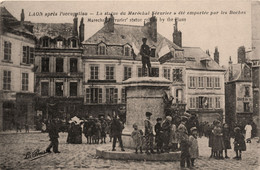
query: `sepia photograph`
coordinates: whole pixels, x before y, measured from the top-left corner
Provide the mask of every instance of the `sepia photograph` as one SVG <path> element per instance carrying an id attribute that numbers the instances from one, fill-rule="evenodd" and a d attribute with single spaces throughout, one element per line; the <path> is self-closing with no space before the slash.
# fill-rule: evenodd
<path id="1" fill-rule="evenodd" d="M 140 170 L 152 169 L 247 170 L 256 170 L 260 168 L 259 158 L 260 154 L 260 95 L 260 1 L 242 0 L 235 1 L 229 0 L 161 1 L 157 0 L 129 1 L 90 1 L 0 1 L 0 169 L 136 169 Z"/>

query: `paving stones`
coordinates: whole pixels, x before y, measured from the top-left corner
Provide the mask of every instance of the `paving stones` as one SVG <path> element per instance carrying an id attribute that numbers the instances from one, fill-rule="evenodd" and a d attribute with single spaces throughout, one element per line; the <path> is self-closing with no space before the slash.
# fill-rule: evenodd
<path id="1" fill-rule="evenodd" d="M 43 150 L 48 146 L 49 142 L 48 134 L 45 133 L 13 134 L 0 134 L 0 169 L 146 169 L 150 170 L 157 169 L 180 169 L 179 162 L 145 161 L 127 161 L 99 159 L 96 155 L 96 148 L 102 145 L 93 144 L 91 145 L 86 144 L 86 140 L 83 136 L 83 144 L 66 144 L 67 133 L 60 133 L 59 146 L 60 154 L 51 153 L 43 157 L 32 161 L 24 159 L 25 155 L 28 151 L 33 151 L 36 149 Z M 198 139 L 199 145 L 199 152 L 200 156 L 198 160 L 195 160 L 196 169 L 209 170 L 207 169 L 226 170 L 257 170 L 260 166 L 259 161 L 259 156 L 260 144 L 256 143 L 256 139 L 253 139 L 251 144 L 247 144 L 247 151 L 242 153 L 242 160 L 235 160 L 231 158 L 235 156 L 235 153 L 232 149 L 228 150 L 228 155 L 231 159 L 218 160 L 209 158 L 210 152 L 210 148 L 208 148 L 208 139 L 203 137 Z M 116 149 L 120 151 L 120 148 Z"/>

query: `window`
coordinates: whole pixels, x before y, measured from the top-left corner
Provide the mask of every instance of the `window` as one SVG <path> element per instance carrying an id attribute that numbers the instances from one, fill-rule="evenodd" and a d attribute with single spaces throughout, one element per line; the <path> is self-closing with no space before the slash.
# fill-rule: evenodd
<path id="1" fill-rule="evenodd" d="M 124 67 L 124 80 L 126 80 L 130 78 L 131 78 L 131 73 L 132 75 L 131 71 L 131 67 Z"/>
<path id="2" fill-rule="evenodd" d="M 250 109 L 249 104 L 250 103 L 246 102 L 244 104 L 244 112 L 250 112 Z"/>
<path id="3" fill-rule="evenodd" d="M 208 108 L 213 108 L 213 98 L 212 97 L 208 97 Z"/>
<path id="4" fill-rule="evenodd" d="M 44 96 L 48 96 L 49 94 L 49 82 L 42 82 L 41 85 L 41 95 Z"/>
<path id="5" fill-rule="evenodd" d="M 124 49 L 124 55 L 126 56 L 130 56 L 131 52 L 131 48 L 129 46 L 125 46 Z"/>
<path id="6" fill-rule="evenodd" d="M 41 41 L 43 42 L 42 46 L 45 47 L 49 47 L 49 39 L 47 38 L 45 38 Z"/>
<path id="7" fill-rule="evenodd" d="M 6 90 L 11 90 L 11 71 L 5 71 L 4 69 L 3 82 L 3 89 Z"/>
<path id="8" fill-rule="evenodd" d="M 173 81 L 180 82 L 182 81 L 182 69 L 173 69 Z"/>
<path id="9" fill-rule="evenodd" d="M 138 69 L 138 77 L 148 76 L 147 75 L 147 67 L 144 71 L 144 73 L 142 73 L 142 68 L 140 66 Z"/>
<path id="10" fill-rule="evenodd" d="M 98 48 L 98 54 L 101 55 L 106 55 L 106 47 L 103 43 L 102 45 L 99 45 Z"/>
<path id="11" fill-rule="evenodd" d="M 47 57 L 43 57 L 42 60 L 42 72 L 49 72 L 49 58 Z"/>
<path id="12" fill-rule="evenodd" d="M 63 63 L 63 58 L 56 58 L 56 72 L 63 72 L 63 65 L 64 61 Z"/>
<path id="13" fill-rule="evenodd" d="M 249 87 L 247 85 L 245 88 L 245 97 L 250 97 Z"/>
<path id="14" fill-rule="evenodd" d="M 114 78 L 114 66 L 106 66 L 106 80 L 113 80 Z"/>
<path id="15" fill-rule="evenodd" d="M 151 68 L 151 71 L 152 77 L 159 77 L 159 68 Z"/>
<path id="16" fill-rule="evenodd" d="M 100 88 L 87 88 L 86 91 L 86 103 L 102 103 L 102 89 Z"/>
<path id="17" fill-rule="evenodd" d="M 215 108 L 220 108 L 220 97 L 216 97 L 215 100 Z"/>
<path id="18" fill-rule="evenodd" d="M 176 103 L 182 103 L 182 97 L 183 93 L 182 89 L 177 89 L 176 92 Z"/>
<path id="19" fill-rule="evenodd" d="M 77 46 L 77 40 L 76 39 L 72 39 L 71 42 L 71 46 L 72 48 L 76 48 Z"/>
<path id="20" fill-rule="evenodd" d="M 28 46 L 23 46 L 23 54 L 22 63 L 27 64 L 33 64 L 34 62 L 34 48 L 32 48 Z"/>
<path id="21" fill-rule="evenodd" d="M 202 77 L 198 77 L 198 86 L 199 88 L 203 88 L 204 86 L 204 78 Z"/>
<path id="22" fill-rule="evenodd" d="M 166 68 L 164 70 L 164 78 L 168 79 L 169 81 L 170 79 L 170 69 Z"/>
<path id="23" fill-rule="evenodd" d="M 122 88 L 122 91 L 121 96 L 122 94 L 121 99 L 122 103 L 126 103 L 126 89 L 124 88 Z"/>
<path id="24" fill-rule="evenodd" d="M 213 84 L 214 78 L 212 77 L 207 77 L 207 85 L 206 83 L 207 87 L 208 88 L 213 88 Z"/>
<path id="25" fill-rule="evenodd" d="M 215 83 L 214 87 L 216 88 L 220 88 L 220 78 L 219 77 L 215 77 Z"/>
<path id="26" fill-rule="evenodd" d="M 28 86 L 29 82 L 28 77 L 28 73 L 22 73 L 22 91 L 28 91 Z"/>
<path id="27" fill-rule="evenodd" d="M 77 62 L 78 62 L 77 58 L 71 58 L 70 61 L 70 72 L 77 72 L 78 71 L 77 66 Z"/>
<path id="28" fill-rule="evenodd" d="M 63 96 L 63 82 L 56 82 L 55 85 L 55 92 L 56 96 Z"/>
<path id="29" fill-rule="evenodd" d="M 196 98 L 195 97 L 191 97 L 190 100 L 190 108 L 196 108 Z"/>
<path id="30" fill-rule="evenodd" d="M 57 40 L 56 44 L 57 42 L 56 46 L 57 44 L 57 48 L 62 48 L 63 46 L 63 41 L 61 40 Z"/>
<path id="31" fill-rule="evenodd" d="M 99 74 L 98 70 L 99 72 L 99 67 L 97 66 L 91 66 L 90 69 L 91 69 L 90 72 L 90 79 L 93 80 L 98 80 L 98 72 Z"/>
<path id="32" fill-rule="evenodd" d="M 204 108 L 204 104 L 205 100 L 204 102 L 204 97 L 200 96 L 198 98 L 198 108 Z"/>
<path id="33" fill-rule="evenodd" d="M 116 104 L 118 99 L 118 89 L 116 88 L 106 88 L 106 103 L 111 103 L 114 104 L 112 103 Z"/>
<path id="34" fill-rule="evenodd" d="M 70 82 L 70 96 L 77 96 L 77 82 Z"/>
<path id="35" fill-rule="evenodd" d="M 5 41 L 4 42 L 4 60 L 9 61 L 11 60 L 11 50 L 12 46 L 11 42 Z"/>
<path id="36" fill-rule="evenodd" d="M 189 87 L 191 88 L 195 88 L 196 86 L 196 77 L 192 76 L 190 76 L 189 79 Z"/>

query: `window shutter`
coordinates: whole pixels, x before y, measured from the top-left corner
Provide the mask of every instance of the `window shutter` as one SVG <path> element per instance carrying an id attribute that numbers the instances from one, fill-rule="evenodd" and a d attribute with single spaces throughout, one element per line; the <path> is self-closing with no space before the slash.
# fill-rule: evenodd
<path id="1" fill-rule="evenodd" d="M 90 89 L 88 87 L 86 90 L 86 103 L 90 103 Z"/>
<path id="2" fill-rule="evenodd" d="M 199 97 L 196 97 L 196 108 L 199 108 Z"/>
<path id="3" fill-rule="evenodd" d="M 118 89 L 116 87 L 114 90 L 114 103 L 117 103 L 118 99 Z"/>
<path id="4" fill-rule="evenodd" d="M 102 103 L 102 88 L 99 88 L 98 99 L 98 103 Z"/>
<path id="5" fill-rule="evenodd" d="M 106 103 L 109 103 L 109 88 L 106 88 Z"/>

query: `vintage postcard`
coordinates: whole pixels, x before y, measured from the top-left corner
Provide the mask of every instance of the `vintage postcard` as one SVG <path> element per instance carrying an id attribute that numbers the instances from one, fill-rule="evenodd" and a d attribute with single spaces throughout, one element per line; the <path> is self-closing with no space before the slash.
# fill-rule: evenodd
<path id="1" fill-rule="evenodd" d="M 26 1 L 3 1 L 0 5 L 0 159 L 0 169 L 186 169 L 259 169 L 259 125 L 260 99 L 259 95 L 260 59 L 260 11 L 260 3 L 256 1 L 206 1 Z"/>

